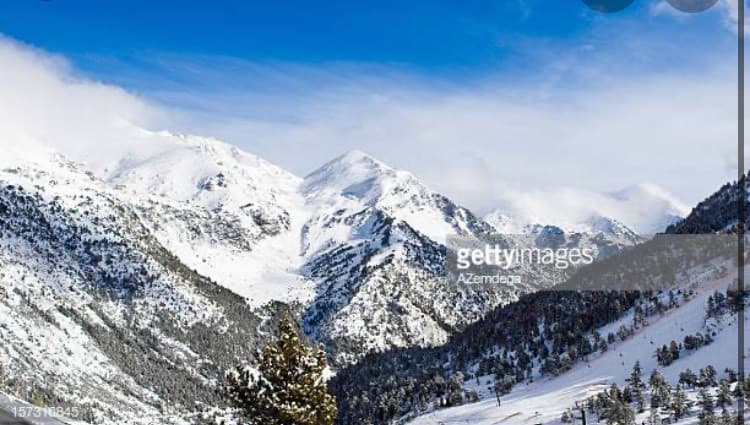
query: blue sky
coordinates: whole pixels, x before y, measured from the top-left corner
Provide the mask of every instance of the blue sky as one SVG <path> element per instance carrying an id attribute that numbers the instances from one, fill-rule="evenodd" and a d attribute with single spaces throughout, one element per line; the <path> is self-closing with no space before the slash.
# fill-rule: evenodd
<path id="1" fill-rule="evenodd" d="M 545 59 L 536 50 L 565 49 L 587 43 L 617 51 L 635 37 L 646 43 L 668 40 L 671 45 L 658 47 L 660 56 L 640 65 L 648 67 L 680 66 L 706 57 L 694 47 L 716 50 L 730 48 L 734 38 L 726 29 L 721 4 L 705 14 L 691 16 L 668 12 L 666 7 L 658 8 L 653 0 L 639 0 L 621 13 L 604 15 L 591 11 L 579 0 L 411 1 L 258 2 L 235 0 L 211 2 L 198 1 L 90 0 L 62 1 L 7 0 L 3 5 L 0 28 L 6 35 L 67 57 L 83 71 L 103 80 L 125 79 L 125 66 L 134 67 L 157 79 L 169 71 L 148 66 L 153 56 L 168 55 L 175 57 L 227 57 L 258 63 L 289 63 L 313 65 L 347 63 L 384 65 L 437 77 L 459 79 L 514 69 L 521 73 L 537 71 Z"/>
<path id="2" fill-rule="evenodd" d="M 501 38 L 510 36 L 572 38 L 584 31 L 591 18 L 580 2 L 545 2 L 528 0 L 457 2 L 452 1 L 372 2 L 333 1 L 329 2 L 265 2 L 225 1 L 208 3 L 201 1 L 39 1 L 11 0 L 4 5 L 5 10 L 0 20 L 4 32 L 18 38 L 83 60 L 96 55 L 126 57 L 154 51 L 181 54 L 223 55 L 257 61 L 275 60 L 311 63 L 347 61 L 408 64 L 423 70 L 496 66 L 506 58 L 508 50 L 501 47 Z"/>
<path id="3" fill-rule="evenodd" d="M 193 1 L 61 1 L 5 0 L 0 15 L 0 32 L 13 42 L 67 63 L 61 76 L 116 86 L 164 112 L 148 126 L 219 137 L 302 175 L 346 149 L 362 149 L 395 166 L 411 170 L 430 185 L 481 211 L 500 201 L 510 189 L 546 190 L 553 186 L 609 191 L 643 181 L 655 182 L 692 204 L 733 176 L 736 34 L 733 30 L 732 0 L 722 0 L 710 11 L 695 15 L 680 14 L 660 0 L 637 0 L 625 11 L 605 16 L 590 10 L 579 0 L 311 2 Z"/>

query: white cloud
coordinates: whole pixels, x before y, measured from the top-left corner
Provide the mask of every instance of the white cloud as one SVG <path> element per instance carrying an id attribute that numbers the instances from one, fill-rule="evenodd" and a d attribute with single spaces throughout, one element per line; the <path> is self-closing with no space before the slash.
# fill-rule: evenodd
<path id="1" fill-rule="evenodd" d="M 160 109 L 119 88 L 98 83 L 78 77 L 64 58 L 52 55 L 6 38 L 0 38 L 0 130 L 0 145 L 7 153 L 10 148 L 16 151 L 24 150 L 26 144 L 34 143 L 51 146 L 77 159 L 84 160 L 95 166 L 122 154 L 129 149 L 136 140 L 144 140 L 143 133 L 137 126 L 150 127 L 168 116 Z"/>
<path id="2" fill-rule="evenodd" d="M 731 72 L 716 72 L 709 75 L 647 77 L 586 86 L 564 93 L 546 88 L 542 94 L 526 87 L 512 88 L 496 82 L 466 90 L 424 90 L 386 81 L 379 87 L 357 91 L 330 89 L 326 96 L 310 99 L 291 97 L 264 102 L 270 109 L 292 105 L 287 118 L 275 121 L 237 118 L 226 121 L 196 120 L 199 130 L 236 142 L 302 175 L 333 156 L 353 148 L 362 149 L 399 168 L 409 169 L 435 188 L 480 211 L 492 208 L 509 188 L 533 189 L 554 186 L 574 186 L 597 190 L 611 190 L 644 180 L 656 181 L 693 203 L 735 175 L 727 169 L 726 159 L 736 152 L 735 87 Z"/>
<path id="3" fill-rule="evenodd" d="M 506 201 L 500 205 L 499 212 L 510 216 L 519 224 L 553 224 L 568 229 L 581 230 L 580 226 L 593 217 L 602 217 L 615 218 L 640 234 L 646 235 L 662 231 L 672 222 L 671 217 L 685 217 L 689 212 L 690 208 L 655 184 L 641 183 L 610 193 L 602 193 L 579 188 L 563 187 L 524 191 L 512 190 L 506 193 Z"/>
<path id="4" fill-rule="evenodd" d="M 429 185 L 482 213 L 507 199 L 509 193 L 544 190 L 555 187 L 577 187 L 596 192 L 616 189 L 641 181 L 656 181 L 692 204 L 735 175 L 727 161 L 736 150 L 735 87 L 732 67 L 721 67 L 703 73 L 615 76 L 584 62 L 566 59 L 567 67 L 553 68 L 549 75 L 537 80 L 491 78 L 455 83 L 426 80 L 408 72 L 386 69 L 365 73 L 355 67 L 298 67 L 254 65 L 256 73 L 235 73 L 227 86 L 190 92 L 190 87 L 159 93 L 159 100 L 183 109 L 158 107 L 119 88 L 82 79 L 61 59 L 8 40 L 0 40 L 0 145 L 18 144 L 31 139 L 53 144 L 75 158 L 100 166 L 130 150 L 133 144 L 156 143 L 138 127 L 189 132 L 221 138 L 302 175 L 344 151 L 361 148 L 394 166 L 412 171 Z M 564 84 L 572 71 L 586 84 Z M 211 71 L 199 64 L 191 69 L 201 78 Z M 224 63 L 216 62 L 208 69 L 221 70 Z"/>

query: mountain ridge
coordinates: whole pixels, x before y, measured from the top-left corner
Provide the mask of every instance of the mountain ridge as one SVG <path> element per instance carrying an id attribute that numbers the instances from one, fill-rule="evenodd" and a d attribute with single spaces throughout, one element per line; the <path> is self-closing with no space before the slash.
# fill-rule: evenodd
<path id="1" fill-rule="evenodd" d="M 0 280 L 10 297 L 0 300 L 4 316 L 15 318 L 9 332 L 1 333 L 0 361 L 14 360 L 13 378 L 31 372 L 47 398 L 75 404 L 74 396 L 91 390 L 102 394 L 100 402 L 84 405 L 92 420 L 114 423 L 138 423 L 138 418 L 174 423 L 201 409 L 195 402 L 219 403 L 214 392 L 222 371 L 238 358 L 251 359 L 251 350 L 273 335 L 273 318 L 290 306 L 313 340 L 325 343 L 336 366 L 355 363 L 368 354 L 399 348 L 439 346 L 498 306 L 516 301 L 522 294 L 541 289 L 535 279 L 516 286 L 486 287 L 447 285 L 442 280 L 446 258 L 445 238 L 455 236 L 481 239 L 494 234 L 493 226 L 439 193 L 432 191 L 411 173 L 394 169 L 362 152 L 354 151 L 334 159 L 303 179 L 233 146 L 208 139 L 159 133 L 150 135 L 169 144 L 128 158 L 96 172 L 42 145 L 0 160 Z M 53 363 L 38 365 L 29 360 L 40 353 L 22 337 L 27 334 L 38 340 L 49 338 L 64 349 L 54 351 L 54 362 L 68 367 L 70 383 L 54 377 Z M 81 366 L 87 346 L 98 361 L 87 370 Z M 164 369 L 176 373 L 170 385 Z M 164 407 L 175 403 L 184 405 L 179 410 Z M 76 335 L 67 341 L 60 340 L 61 335 Z M 70 285 L 51 285 L 52 280 Z"/>

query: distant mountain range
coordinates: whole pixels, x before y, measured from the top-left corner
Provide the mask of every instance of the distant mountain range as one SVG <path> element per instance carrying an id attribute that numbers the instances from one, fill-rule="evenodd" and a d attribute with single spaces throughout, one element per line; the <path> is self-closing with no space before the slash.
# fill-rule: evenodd
<path id="1" fill-rule="evenodd" d="M 527 233 L 540 226 L 552 225 L 573 233 L 578 232 L 591 234 L 612 232 L 617 233 L 631 231 L 642 236 L 648 236 L 662 232 L 670 225 L 679 221 L 689 213 L 689 208 L 663 189 L 651 183 L 640 183 L 615 192 L 602 194 L 579 190 L 563 189 L 537 193 L 529 193 L 506 208 L 501 208 L 490 213 L 484 218 L 502 233 Z"/>

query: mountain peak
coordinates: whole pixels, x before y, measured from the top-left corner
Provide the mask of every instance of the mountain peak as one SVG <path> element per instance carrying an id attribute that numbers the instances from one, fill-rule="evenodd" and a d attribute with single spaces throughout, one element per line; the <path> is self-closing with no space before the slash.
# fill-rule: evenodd
<path id="1" fill-rule="evenodd" d="M 384 165 L 382 162 L 376 159 L 372 156 L 365 152 L 357 149 L 353 149 L 343 154 L 336 158 L 330 162 L 349 163 L 347 164 L 366 163 Z"/>
<path id="2" fill-rule="evenodd" d="M 333 173 L 345 173 L 351 171 L 355 171 L 384 172 L 393 171 L 393 169 L 381 161 L 361 150 L 354 149 L 343 154 L 326 163 L 308 175 L 305 179 L 311 179 L 325 174 L 329 175 Z"/>
<path id="3" fill-rule="evenodd" d="M 305 177 L 304 188 L 306 192 L 315 192 L 322 189 L 335 191 L 339 192 L 355 185 L 364 185 L 371 186 L 378 181 L 397 175 L 397 171 L 366 153 L 359 150 L 351 150 L 333 159 Z"/>
<path id="4" fill-rule="evenodd" d="M 279 167 L 234 146 L 215 139 L 161 132 L 149 134 L 159 144 L 159 149 L 145 149 L 124 157 L 112 166 L 104 180 L 138 194 L 147 194 L 179 202 L 189 202 L 209 209 L 226 208 L 236 210 L 250 202 L 273 209 L 279 204 L 287 207 L 296 202 L 293 198 L 301 179 Z"/>

